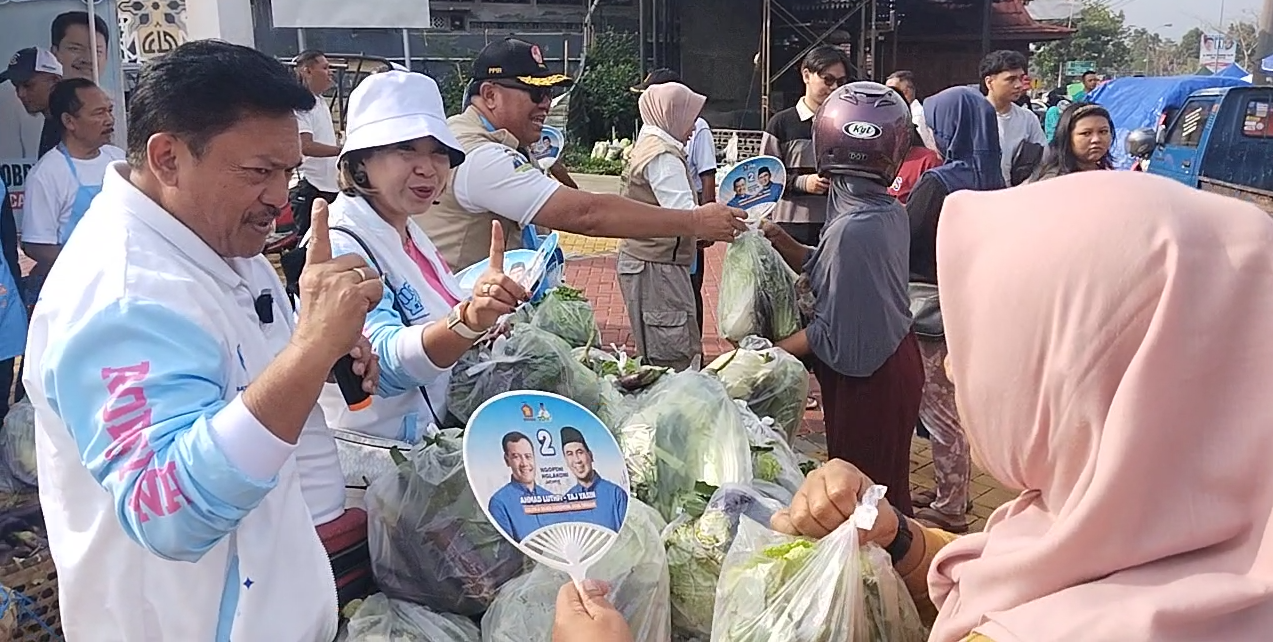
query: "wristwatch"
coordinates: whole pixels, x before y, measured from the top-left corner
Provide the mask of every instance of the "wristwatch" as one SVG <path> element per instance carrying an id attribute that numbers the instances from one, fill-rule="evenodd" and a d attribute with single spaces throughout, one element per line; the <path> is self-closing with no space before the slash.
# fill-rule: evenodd
<path id="1" fill-rule="evenodd" d="M 890 555 L 891 560 L 894 565 L 898 564 L 905 556 L 909 551 L 913 542 L 913 534 L 909 526 L 909 520 L 898 508 L 892 507 L 898 519 L 898 530 L 893 540 L 885 547 L 885 551 Z"/>
<path id="2" fill-rule="evenodd" d="M 469 341 L 476 341 L 484 335 L 486 331 L 477 331 L 468 326 L 463 319 L 463 313 L 468 303 L 467 301 L 458 304 L 451 309 L 446 318 L 446 327 L 461 337 Z"/>

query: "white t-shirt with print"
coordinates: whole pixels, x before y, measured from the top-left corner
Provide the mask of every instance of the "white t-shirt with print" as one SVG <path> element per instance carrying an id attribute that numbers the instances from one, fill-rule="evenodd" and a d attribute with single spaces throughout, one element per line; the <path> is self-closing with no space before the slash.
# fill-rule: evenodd
<path id="1" fill-rule="evenodd" d="M 337 147 L 337 139 L 331 113 L 325 98 L 316 95 L 316 106 L 310 110 L 296 113 L 300 134 L 311 134 L 314 142 Z M 337 157 L 315 157 L 305 156 L 298 171 L 300 176 L 321 192 L 335 193 L 338 191 L 337 174 Z"/>
<path id="2" fill-rule="evenodd" d="M 101 185 L 109 164 L 124 159 L 125 152 L 117 147 L 106 144 L 95 158 L 86 160 L 74 159 L 75 171 L 73 176 L 65 155 L 58 149 L 51 150 L 37 162 L 28 176 L 25 191 L 25 205 L 22 219 L 21 240 L 26 243 L 61 245 L 63 227 L 68 225 L 79 186 Z"/>
<path id="3" fill-rule="evenodd" d="M 688 168 L 691 176 L 692 186 L 696 193 L 701 193 L 703 189 L 702 180 L 702 174 L 707 172 L 714 171 L 718 168 L 715 145 L 710 127 L 704 119 L 698 118 L 695 123 L 694 130 L 689 142 L 686 147 Z"/>
<path id="4" fill-rule="evenodd" d="M 465 160 L 456 170 L 453 187 L 458 204 L 466 210 L 475 214 L 490 212 L 516 222 L 524 226 L 530 223 L 550 197 L 563 185 L 542 172 L 520 152 L 498 143 L 484 143 L 467 153 Z"/>
<path id="5" fill-rule="evenodd" d="M 1008 113 L 998 113 L 998 128 L 1002 154 L 1001 167 L 1004 178 L 1006 184 L 1011 184 L 1011 171 L 1013 160 L 1022 143 L 1027 142 L 1032 142 L 1045 147 L 1047 143 L 1040 121 L 1037 116 L 1031 111 L 1013 103 Z"/>

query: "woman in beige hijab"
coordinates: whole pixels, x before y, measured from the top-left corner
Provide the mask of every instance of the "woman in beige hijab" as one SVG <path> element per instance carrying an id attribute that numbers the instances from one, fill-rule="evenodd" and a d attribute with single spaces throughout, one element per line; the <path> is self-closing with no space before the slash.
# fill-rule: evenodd
<path id="1" fill-rule="evenodd" d="M 865 539 L 887 547 L 919 606 L 938 609 L 931 642 L 1253 642 L 1273 639 L 1273 477 L 1268 473 L 1273 444 L 1273 345 L 1268 332 L 1273 314 L 1273 227 L 1266 213 L 1247 203 L 1198 191 L 1159 177 L 1126 172 L 1082 172 L 1012 190 L 953 194 L 947 201 L 938 234 L 940 293 L 958 406 L 975 458 L 986 472 L 1021 495 L 993 513 L 984 532 L 960 538 L 922 527 L 886 509 Z M 834 461 L 811 474 L 788 510 L 774 517 L 775 529 L 821 537 L 843 522 L 869 480 L 846 462 Z M 1101 195 L 1082 209 L 1067 206 L 1074 193 Z"/>
<path id="2" fill-rule="evenodd" d="M 617 265 L 618 278 L 638 352 L 648 364 L 684 370 L 701 354 L 701 331 L 696 321 L 697 307 L 690 271 L 696 252 L 696 239 L 689 237 L 621 240 Z M 666 83 L 651 86 L 640 95 L 639 105 L 643 126 L 632 148 L 629 163 L 622 176 L 621 195 L 655 206 L 685 210 L 688 217 L 697 206 L 686 158 L 685 146 L 706 99 L 680 83 Z"/>

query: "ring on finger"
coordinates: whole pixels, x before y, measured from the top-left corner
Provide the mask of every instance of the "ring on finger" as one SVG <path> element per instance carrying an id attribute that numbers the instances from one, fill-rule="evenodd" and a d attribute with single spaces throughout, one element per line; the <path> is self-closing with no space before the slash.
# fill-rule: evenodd
<path id="1" fill-rule="evenodd" d="M 490 296 L 492 290 L 493 284 L 489 283 L 485 283 L 483 289 L 483 296 Z"/>
<path id="2" fill-rule="evenodd" d="M 366 274 L 365 270 L 361 267 L 357 267 L 352 270 L 354 271 L 358 277 L 360 282 L 367 280 Z"/>

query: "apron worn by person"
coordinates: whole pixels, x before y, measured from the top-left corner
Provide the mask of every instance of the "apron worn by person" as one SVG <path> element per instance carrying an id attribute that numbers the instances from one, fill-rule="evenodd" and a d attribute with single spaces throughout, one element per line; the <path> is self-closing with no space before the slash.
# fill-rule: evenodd
<path id="1" fill-rule="evenodd" d="M 102 185 L 85 185 L 79 176 L 76 165 L 65 145 L 58 145 L 56 149 L 60 152 L 66 161 L 73 180 L 76 184 L 75 193 L 71 204 L 69 217 L 58 233 L 58 245 L 65 245 L 73 231 L 89 208 L 94 199 L 102 191 Z M 33 309 L 43 286 L 46 273 L 31 275 L 25 278 L 22 296 L 29 312 Z"/>

